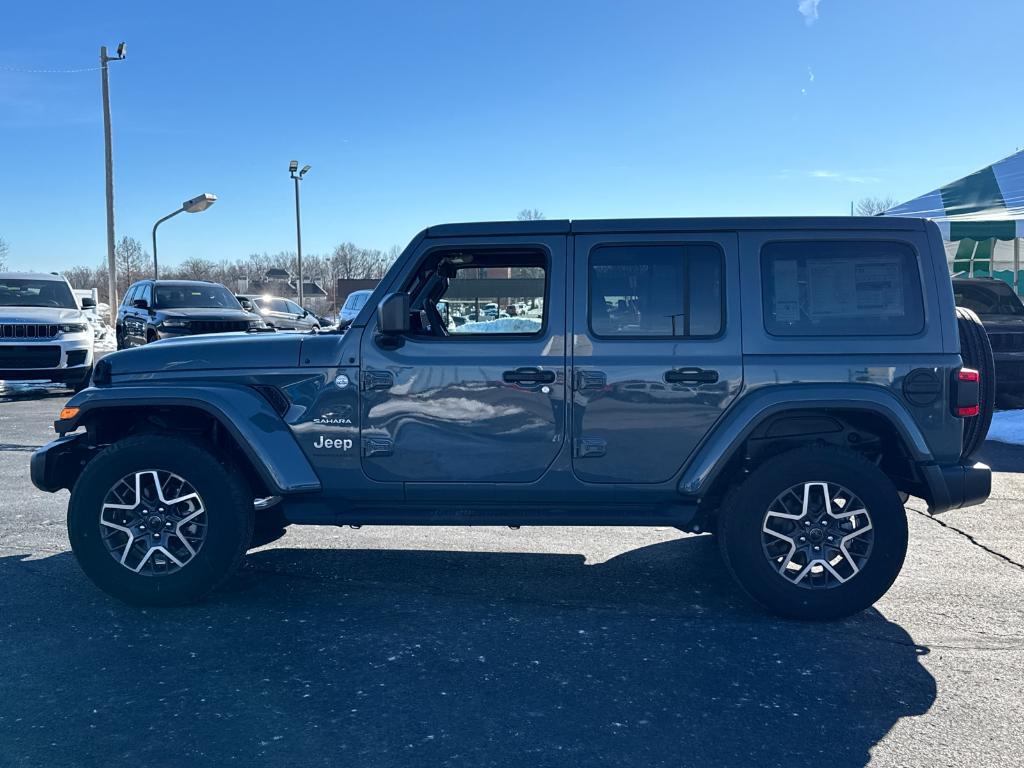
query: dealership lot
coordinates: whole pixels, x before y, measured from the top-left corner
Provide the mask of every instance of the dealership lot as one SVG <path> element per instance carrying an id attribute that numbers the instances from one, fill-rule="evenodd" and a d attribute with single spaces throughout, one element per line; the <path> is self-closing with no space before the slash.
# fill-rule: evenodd
<path id="1" fill-rule="evenodd" d="M 1024 449 L 987 443 L 983 457 L 997 470 L 989 503 L 934 520 L 911 510 L 911 549 L 904 573 L 875 610 L 836 624 L 803 624 L 770 618 L 744 602 L 719 564 L 713 539 L 660 529 L 294 528 L 282 539 L 251 554 L 243 571 L 210 599 L 197 606 L 167 610 L 136 610 L 107 599 L 80 574 L 69 551 L 63 522 L 68 495 L 39 493 L 28 481 L 29 452 L 53 436 L 49 424 L 68 395 L 60 390 L 0 390 L 0 585 L 0 765 L 89 765 L 129 759 L 140 764 L 339 765 L 801 765 L 814 760 L 839 765 L 1020 765 L 1024 751 L 1024 726 L 1017 702 L 1024 682 Z"/>

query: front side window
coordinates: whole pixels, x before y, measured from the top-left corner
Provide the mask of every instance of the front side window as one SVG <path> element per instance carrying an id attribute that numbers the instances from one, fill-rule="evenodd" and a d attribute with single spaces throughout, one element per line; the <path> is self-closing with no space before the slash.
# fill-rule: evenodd
<path id="1" fill-rule="evenodd" d="M 42 307 L 76 309 L 78 305 L 67 283 L 62 280 L 40 280 L 29 278 L 0 278 L 0 306 L 23 307 Z"/>
<path id="2" fill-rule="evenodd" d="M 286 301 L 287 311 L 293 314 L 297 314 L 299 315 L 303 314 L 303 309 L 295 303 L 290 301 Z"/>
<path id="3" fill-rule="evenodd" d="M 770 334 L 780 336 L 914 335 L 923 329 L 924 317 L 920 275 L 915 251 L 908 244 L 891 242 L 794 241 L 769 243 L 762 248 L 761 261 L 765 327 Z"/>
<path id="4" fill-rule="evenodd" d="M 723 327 L 723 254 L 717 246 L 709 244 L 631 244 L 597 247 L 591 251 L 589 263 L 590 327 L 595 336 L 611 338 L 710 338 L 720 334 Z"/>
<path id="5" fill-rule="evenodd" d="M 427 287 L 433 297 L 424 302 L 424 326 L 428 331 L 438 324 L 447 336 L 467 337 L 479 335 L 532 336 L 542 334 L 545 323 L 545 305 L 548 271 L 546 258 L 540 252 L 528 252 L 503 254 L 486 252 L 475 254 L 460 253 L 450 259 L 442 258 L 437 268 L 440 277 L 428 281 L 428 286 L 439 280 L 435 287 Z"/>

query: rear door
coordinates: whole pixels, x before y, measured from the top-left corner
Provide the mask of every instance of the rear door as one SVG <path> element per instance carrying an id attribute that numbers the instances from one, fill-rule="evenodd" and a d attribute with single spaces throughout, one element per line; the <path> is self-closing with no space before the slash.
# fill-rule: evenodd
<path id="1" fill-rule="evenodd" d="M 573 468 L 579 480 L 597 483 L 657 483 L 671 480 L 736 395 L 742 383 L 737 242 L 735 233 L 688 233 L 683 234 L 579 235 L 575 238 L 573 294 Z"/>

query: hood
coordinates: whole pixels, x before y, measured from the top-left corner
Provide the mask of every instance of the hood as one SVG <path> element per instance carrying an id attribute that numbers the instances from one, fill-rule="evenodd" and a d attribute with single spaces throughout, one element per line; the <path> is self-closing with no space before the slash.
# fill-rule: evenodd
<path id="1" fill-rule="evenodd" d="M 103 360 L 110 363 L 112 376 L 146 373 L 213 370 L 282 368 L 299 367 L 302 336 L 293 334 L 255 333 L 238 333 L 192 336 L 158 341 L 139 347 L 109 354 Z"/>
<path id="2" fill-rule="evenodd" d="M 225 308 L 170 308 L 164 309 L 156 308 L 164 317 L 176 319 L 193 320 L 259 320 L 259 316 L 241 309 Z"/>
<path id="3" fill-rule="evenodd" d="M 994 314 L 988 314 L 984 315 L 978 315 L 987 332 L 995 331 L 1002 332 L 1019 332 L 1024 333 L 1024 315 Z"/>
<path id="4" fill-rule="evenodd" d="M 78 309 L 43 307 L 0 306 L 0 322 L 9 323 L 19 323 L 56 324 L 67 322 L 79 321 L 85 319 L 82 311 Z"/>

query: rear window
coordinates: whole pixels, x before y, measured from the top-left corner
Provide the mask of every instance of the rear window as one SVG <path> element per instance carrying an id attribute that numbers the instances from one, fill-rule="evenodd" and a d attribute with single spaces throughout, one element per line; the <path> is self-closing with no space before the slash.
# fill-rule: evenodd
<path id="1" fill-rule="evenodd" d="M 761 260 L 765 327 L 770 334 L 780 336 L 888 336 L 917 334 L 925 327 L 920 276 L 915 251 L 906 243 L 878 242 L 800 241 L 768 243 L 762 249 Z"/>

